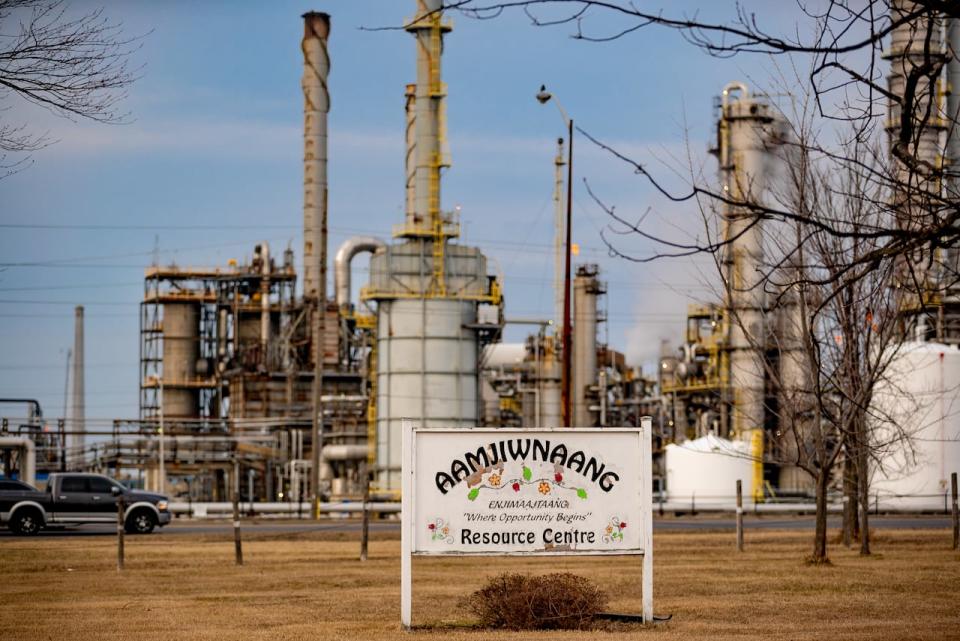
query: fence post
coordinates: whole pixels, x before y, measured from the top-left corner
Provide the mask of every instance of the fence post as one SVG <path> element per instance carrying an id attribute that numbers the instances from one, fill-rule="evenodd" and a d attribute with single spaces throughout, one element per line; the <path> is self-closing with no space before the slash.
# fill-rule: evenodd
<path id="1" fill-rule="evenodd" d="M 360 561 L 366 561 L 368 557 L 369 520 L 369 508 L 368 504 L 369 498 L 369 477 L 365 485 L 362 506 L 362 519 L 361 540 Z"/>
<path id="2" fill-rule="evenodd" d="M 739 552 L 743 552 L 744 547 L 743 532 L 743 520 L 742 497 L 742 480 L 737 479 L 736 484 L 736 524 L 737 548 Z"/>
<path id="3" fill-rule="evenodd" d="M 239 501 L 238 493 L 235 491 L 233 494 L 233 524 L 235 548 L 235 564 L 242 567 L 243 564 L 242 545 L 240 524 Z"/>
<path id="4" fill-rule="evenodd" d="M 66 472 L 66 442 L 65 419 L 61 418 L 58 421 L 59 447 L 59 472 Z"/>
<path id="5" fill-rule="evenodd" d="M 850 503 L 850 497 L 845 492 L 842 498 L 843 513 L 842 537 L 843 545 L 848 548 L 851 548 L 852 538 L 852 517 L 850 513 L 851 508 Z"/>
<path id="6" fill-rule="evenodd" d="M 304 496 L 304 492 L 302 480 L 298 485 L 298 496 L 297 519 L 303 519 L 302 508 Z"/>
<path id="7" fill-rule="evenodd" d="M 125 554 L 124 545 L 124 537 L 125 533 L 124 522 L 125 503 L 123 494 L 117 495 L 117 572 L 124 570 L 124 558 Z"/>
<path id="8" fill-rule="evenodd" d="M 953 549 L 956 550 L 960 549 L 960 510 L 958 510 L 958 477 L 957 472 L 952 472 L 951 477 L 952 507 L 953 533 Z"/>

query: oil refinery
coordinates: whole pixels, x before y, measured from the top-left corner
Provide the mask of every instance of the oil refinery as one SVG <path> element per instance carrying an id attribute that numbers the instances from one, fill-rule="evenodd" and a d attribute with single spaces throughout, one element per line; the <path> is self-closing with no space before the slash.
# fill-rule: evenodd
<path id="1" fill-rule="evenodd" d="M 385 501 L 399 498 L 402 419 L 427 427 L 638 427 L 642 416 L 654 417 L 654 485 L 662 502 L 730 504 L 733 482 L 743 480 L 750 501 L 807 500 L 812 494 L 812 478 L 783 455 L 794 444 L 780 436 L 784 396 L 806 388 L 810 371 L 791 320 L 796 306 L 774 302 L 759 280 L 765 252 L 764 227 L 735 205 L 726 205 L 717 220 L 725 246 L 720 261 L 725 291 L 716 300 L 693 302 L 653 369 L 644 370 L 602 339 L 606 297 L 623 296 L 592 261 L 573 265 L 568 289 L 564 279 L 564 235 L 566 140 L 557 142 L 554 191 L 553 319 L 512 315 L 502 279 L 481 247 L 463 242 L 459 209 L 444 202 L 442 180 L 453 163 L 447 141 L 446 88 L 442 73 L 444 42 L 454 31 L 440 0 L 416 0 L 415 15 L 404 24 L 417 55 L 413 84 L 396 86 L 397 108 L 405 109 L 405 212 L 381 236 L 359 235 L 328 248 L 328 166 L 329 76 L 337 50 L 328 47 L 330 15 L 312 12 L 303 15 L 303 248 L 273 247 L 265 240 L 249 248 L 245 259 L 207 267 L 145 264 L 139 314 L 139 417 L 114 419 L 110 435 L 84 436 L 84 309 L 77 307 L 70 415 L 55 423 L 27 399 L 3 420 L 4 474 L 35 480 L 60 470 L 98 471 L 188 502 L 224 502 L 236 491 L 251 502 L 359 499 L 366 494 Z M 894 369 L 913 393 L 935 398 L 915 420 L 921 437 L 912 453 L 894 453 L 911 472 L 874 481 L 882 503 L 923 509 L 943 507 L 950 473 L 960 468 L 960 419 L 950 409 L 960 377 L 960 296 L 938 273 L 928 272 L 931 296 L 904 300 L 904 352 Z M 715 140 L 709 142 L 720 185 L 731 201 L 762 200 L 773 188 L 792 127 L 773 99 L 739 81 L 716 87 Z M 945 51 L 960 50 L 960 29 L 950 23 L 928 47 L 944 52 L 944 69 L 936 94 L 951 115 L 960 110 L 960 62 Z M 893 30 L 888 59 L 890 92 L 897 93 L 917 61 L 916 32 L 908 22 Z M 960 137 L 938 119 L 921 148 L 925 163 L 960 157 Z M 524 341 L 504 342 L 505 328 L 513 325 L 530 331 Z M 370 268 L 363 283 L 353 260 L 369 253 Z M 900 114 L 890 106 L 888 135 L 895 140 Z M 564 296 L 572 308 L 570 327 L 564 327 Z M 564 354 L 564 331 L 571 333 L 569 354 Z M 564 425 L 564 403 L 570 406 L 570 425 Z"/>

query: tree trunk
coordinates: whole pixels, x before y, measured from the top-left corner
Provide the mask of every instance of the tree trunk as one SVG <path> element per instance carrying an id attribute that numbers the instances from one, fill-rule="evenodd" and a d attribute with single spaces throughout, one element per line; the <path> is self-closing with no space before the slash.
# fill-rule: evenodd
<path id="1" fill-rule="evenodd" d="M 824 563 L 828 561 L 827 554 L 827 489 L 829 477 L 827 472 L 821 468 L 818 472 L 815 488 L 816 492 L 816 506 L 815 533 L 813 554 L 810 560 L 814 563 Z"/>
<path id="2" fill-rule="evenodd" d="M 870 555 L 869 510 L 869 478 L 867 446 L 865 431 L 865 422 L 862 418 L 858 423 L 858 440 L 861 444 L 857 452 L 857 477 L 861 518 L 860 527 L 861 555 Z"/>
<path id="3" fill-rule="evenodd" d="M 853 541 L 859 539 L 859 500 L 856 463 L 854 459 L 854 452 L 855 448 L 851 437 L 848 436 L 846 445 L 844 449 L 843 476 L 843 543 L 848 549 Z"/>

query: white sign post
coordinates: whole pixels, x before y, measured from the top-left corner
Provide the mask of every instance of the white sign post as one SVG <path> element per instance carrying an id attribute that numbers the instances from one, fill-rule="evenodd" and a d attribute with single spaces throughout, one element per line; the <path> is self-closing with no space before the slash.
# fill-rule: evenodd
<path id="1" fill-rule="evenodd" d="M 651 419 L 643 418 L 641 428 L 461 429 L 421 429 L 404 420 L 401 528 L 401 624 L 408 629 L 411 624 L 412 598 L 412 555 L 642 555 L 642 606 L 644 622 L 653 621 Z"/>

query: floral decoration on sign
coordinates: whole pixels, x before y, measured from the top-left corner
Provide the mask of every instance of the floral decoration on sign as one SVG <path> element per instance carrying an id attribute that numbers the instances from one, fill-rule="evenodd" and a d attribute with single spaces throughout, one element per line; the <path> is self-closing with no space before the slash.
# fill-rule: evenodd
<path id="1" fill-rule="evenodd" d="M 588 496 L 586 488 L 573 486 L 565 482 L 564 473 L 568 470 L 559 464 L 554 465 L 553 473 L 540 478 L 534 478 L 534 472 L 530 467 L 522 463 L 519 478 L 506 478 L 503 464 L 496 467 L 487 476 L 482 469 L 473 477 L 474 481 L 467 494 L 467 498 L 472 502 L 477 499 L 481 491 L 485 489 L 498 491 L 509 490 L 516 493 L 520 493 L 523 487 L 530 485 L 535 486 L 538 493 L 545 496 L 550 494 L 556 490 L 565 490 L 574 492 L 578 498 L 585 500 Z"/>
<path id="2" fill-rule="evenodd" d="M 428 523 L 427 528 L 431 537 L 431 541 L 441 541 L 451 545 L 455 540 L 450 532 L 449 524 L 442 518 L 437 518 L 432 522 Z"/>
<path id="3" fill-rule="evenodd" d="M 624 537 L 623 530 L 627 528 L 627 523 L 623 521 L 622 522 L 618 516 L 613 516 L 605 529 L 602 539 L 605 543 L 622 542 Z"/>

